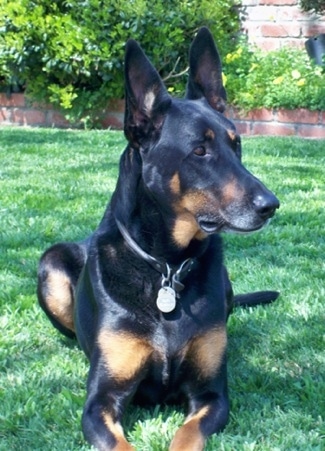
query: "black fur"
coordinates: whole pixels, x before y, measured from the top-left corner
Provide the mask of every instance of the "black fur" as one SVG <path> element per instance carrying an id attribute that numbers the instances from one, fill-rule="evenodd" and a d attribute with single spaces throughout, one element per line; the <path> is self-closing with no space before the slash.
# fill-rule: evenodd
<path id="1" fill-rule="evenodd" d="M 261 292 L 233 297 L 231 284 L 223 263 L 221 232 L 250 232 L 262 228 L 280 205 L 277 198 L 241 164 L 241 143 L 233 124 L 223 116 L 226 94 L 222 83 L 221 62 L 210 32 L 202 27 L 193 42 L 190 53 L 190 70 L 186 98 L 182 100 L 170 97 L 159 76 L 137 43 L 131 39 L 126 46 L 125 69 L 126 98 L 125 129 L 128 145 L 121 157 L 117 186 L 99 227 L 89 239 L 82 243 L 65 243 L 56 245 L 46 251 L 40 262 L 38 294 L 40 304 L 55 326 L 68 336 L 76 335 L 90 362 L 87 397 L 82 420 L 85 438 L 99 450 L 133 450 L 124 437 L 120 424 L 126 404 L 131 400 L 143 404 L 186 401 L 188 406 L 188 418 L 176 434 L 170 446 L 171 451 L 202 450 L 207 436 L 222 430 L 228 419 L 229 406 L 227 389 L 226 320 L 234 306 L 267 303 L 277 298 L 278 292 Z M 193 264 L 190 272 L 182 275 L 183 290 L 179 292 L 175 308 L 167 314 L 159 310 L 156 302 L 167 262 L 174 274 L 188 258 Z M 118 222 L 124 226 L 130 238 L 158 263 L 158 269 L 136 253 L 119 227 Z"/>

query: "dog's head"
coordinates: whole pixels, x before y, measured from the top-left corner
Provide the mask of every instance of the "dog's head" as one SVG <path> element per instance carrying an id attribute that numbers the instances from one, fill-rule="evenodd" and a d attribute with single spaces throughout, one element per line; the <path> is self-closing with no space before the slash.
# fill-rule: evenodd
<path id="1" fill-rule="evenodd" d="M 211 34 L 207 28 L 201 28 L 191 46 L 189 60 L 190 69 L 186 95 L 185 99 L 175 99 L 169 95 L 159 75 L 136 42 L 132 40 L 127 43 L 125 65 L 126 91 L 125 132 L 131 148 L 139 150 L 142 161 L 142 178 L 149 193 L 165 211 L 171 210 L 174 220 L 173 231 L 174 241 L 183 248 L 194 238 L 204 238 L 207 234 L 223 232 L 250 232 L 262 228 L 273 215 L 279 204 L 277 198 L 241 164 L 241 142 L 234 125 L 223 115 L 226 99 L 226 93 L 222 80 L 221 62 Z"/>

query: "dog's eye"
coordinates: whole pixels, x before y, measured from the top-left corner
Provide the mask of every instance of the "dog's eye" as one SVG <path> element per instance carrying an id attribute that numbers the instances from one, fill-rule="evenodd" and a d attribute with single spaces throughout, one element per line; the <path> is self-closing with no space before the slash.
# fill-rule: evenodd
<path id="1" fill-rule="evenodd" d="M 204 146 L 198 146 L 198 147 L 194 149 L 194 154 L 198 156 L 205 156 L 206 154 L 206 150 Z"/>

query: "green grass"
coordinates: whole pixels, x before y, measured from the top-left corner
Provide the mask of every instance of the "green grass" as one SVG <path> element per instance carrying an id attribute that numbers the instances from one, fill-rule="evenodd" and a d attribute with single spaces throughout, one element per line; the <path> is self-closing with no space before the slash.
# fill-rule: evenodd
<path id="1" fill-rule="evenodd" d="M 247 166 L 277 194 L 281 201 L 281 208 L 268 228 L 253 236 L 225 236 L 227 262 L 236 293 L 268 288 L 281 290 L 281 297 L 274 305 L 248 310 L 237 310 L 229 321 L 229 385 L 231 401 L 231 418 L 224 432 L 210 439 L 207 451 L 325 450 L 325 434 L 324 416 L 325 410 L 325 276 L 325 174 L 325 142 L 286 138 L 244 138 L 244 160 Z M 118 158 L 125 144 L 121 132 L 88 132 L 6 128 L 0 130 L 0 352 L 0 450 L 24 450 L 65 451 L 90 449 L 83 439 L 80 422 L 84 400 L 88 363 L 76 344 L 61 336 L 54 330 L 37 305 L 35 292 L 37 261 L 43 250 L 55 241 L 81 239 L 90 233 L 98 224 L 116 182 Z M 184 412 L 177 408 L 142 410 L 130 407 L 125 422 L 128 437 L 139 451 L 166 451 L 171 436 L 184 419 Z"/>

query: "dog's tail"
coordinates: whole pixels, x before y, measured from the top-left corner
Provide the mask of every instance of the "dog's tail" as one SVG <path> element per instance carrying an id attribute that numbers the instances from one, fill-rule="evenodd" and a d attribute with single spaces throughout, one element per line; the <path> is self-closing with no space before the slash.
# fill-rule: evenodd
<path id="1" fill-rule="evenodd" d="M 233 306 L 235 307 L 253 307 L 262 304 L 268 304 L 274 302 L 278 298 L 280 293 L 276 291 L 260 291 L 244 294 L 234 295 Z"/>

